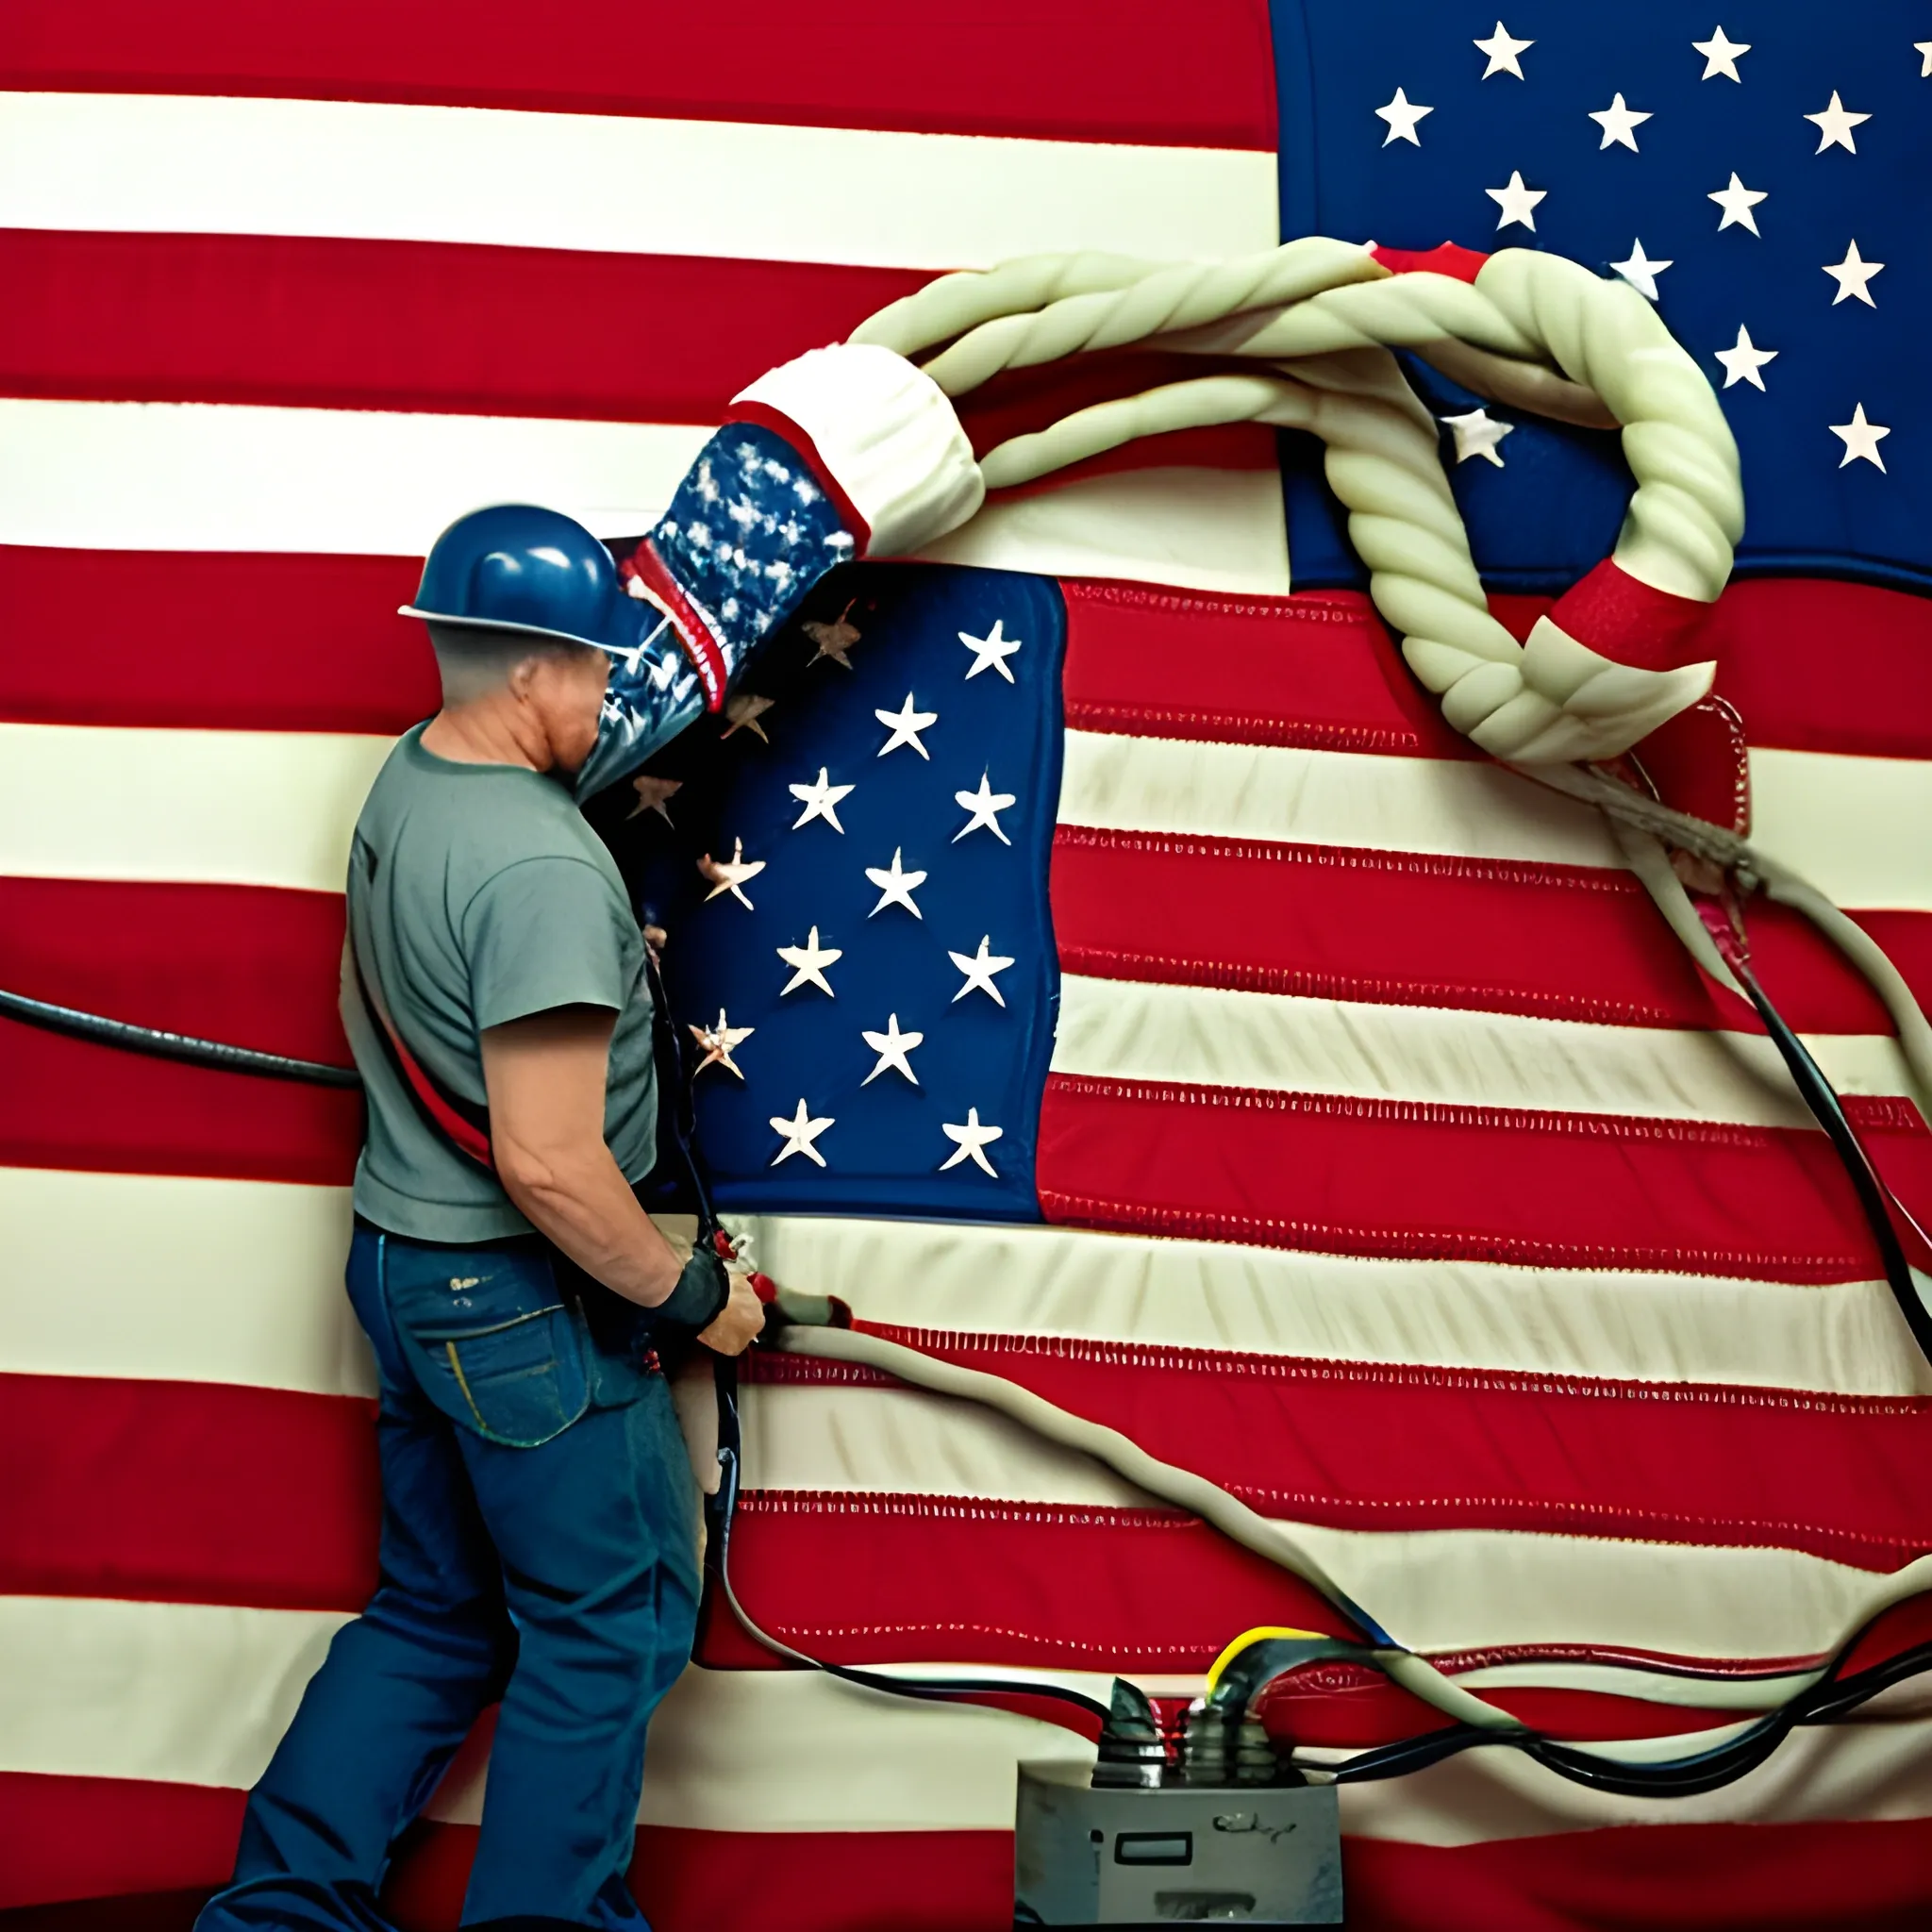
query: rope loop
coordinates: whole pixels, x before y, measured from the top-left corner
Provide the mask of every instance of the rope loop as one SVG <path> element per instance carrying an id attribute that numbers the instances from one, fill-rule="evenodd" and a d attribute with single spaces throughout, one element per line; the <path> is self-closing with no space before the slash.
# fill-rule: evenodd
<path id="1" fill-rule="evenodd" d="M 1727 578 L 1743 521 L 1737 448 L 1708 382 L 1638 291 L 1557 257 L 1514 249 L 1488 258 L 1472 281 L 1427 271 L 1392 275 L 1369 248 L 1309 237 L 1228 262 L 1151 264 L 1107 255 L 1038 256 L 940 279 L 871 318 L 854 337 L 926 358 L 924 370 L 955 399 L 1002 372 L 1135 343 L 1253 363 L 1255 373 L 1205 375 L 1077 410 L 1043 430 L 1008 440 L 981 458 L 989 490 L 1023 484 L 1146 435 L 1247 420 L 1309 431 L 1324 442 L 1326 476 L 1345 508 L 1376 608 L 1402 637 L 1405 658 L 1454 726 L 1496 757 L 1534 766 L 1611 758 L 1706 694 L 1717 667 L 1695 657 L 1695 632 Z M 1491 616 L 1440 454 L 1440 432 L 1390 353 L 1408 349 L 1483 395 L 1576 423 L 1618 426 L 1636 487 L 1614 551 L 1519 642 Z"/>

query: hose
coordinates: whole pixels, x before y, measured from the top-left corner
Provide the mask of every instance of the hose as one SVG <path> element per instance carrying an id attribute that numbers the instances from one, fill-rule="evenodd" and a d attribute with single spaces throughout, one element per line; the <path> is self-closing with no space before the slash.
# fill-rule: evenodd
<path id="1" fill-rule="evenodd" d="M 69 1036 L 185 1063 L 339 1089 L 360 1088 L 361 1078 L 355 1069 L 239 1046 L 118 1020 L 47 1002 L 0 989 L 0 1015 Z"/>
<path id="2" fill-rule="evenodd" d="M 1762 1761 L 1796 1724 L 1826 1722 L 1899 1678 L 1838 1681 L 1843 1660 L 1882 1611 L 1932 1586 L 1932 1557 L 1923 1557 L 1894 1574 L 1828 1663 L 1790 1697 L 1719 1744 L 1670 1761 L 1628 1762 L 1604 1751 L 1559 1743 L 1455 1682 L 1388 1634 L 1290 1534 L 1208 1478 L 1154 1457 L 1118 1431 L 1068 1411 L 1008 1378 L 935 1358 L 916 1349 L 858 1329 L 802 1326 L 793 1323 L 777 1329 L 770 1341 L 786 1352 L 874 1369 L 935 1392 L 974 1401 L 1006 1415 L 1044 1439 L 1095 1458 L 1144 1491 L 1188 1511 L 1308 1585 L 1366 1635 L 1368 1641 L 1354 1647 L 1333 1638 L 1310 1637 L 1310 1660 L 1346 1656 L 1381 1671 L 1390 1680 L 1455 1721 L 1452 1727 L 1366 1753 L 1338 1768 L 1297 1763 L 1305 1775 L 1336 1782 L 1399 1774 L 1480 1743 L 1510 1744 L 1574 1783 L 1628 1795 L 1690 1795 L 1731 1783 Z M 1910 1651 L 1905 1676 L 1932 1666 L 1932 1644 Z"/>

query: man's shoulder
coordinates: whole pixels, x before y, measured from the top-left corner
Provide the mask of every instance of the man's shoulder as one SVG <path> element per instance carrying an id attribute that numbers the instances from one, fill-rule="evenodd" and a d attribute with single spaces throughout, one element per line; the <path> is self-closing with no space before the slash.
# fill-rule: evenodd
<path id="1" fill-rule="evenodd" d="M 403 862 L 433 863 L 476 883 L 506 867 L 546 858 L 600 865 L 606 851 L 563 787 L 539 774 L 511 766 L 458 765 L 431 758 L 415 744 L 423 727 L 417 726 L 400 740 L 379 772 L 358 822 L 357 838 L 375 848 L 393 847 Z"/>

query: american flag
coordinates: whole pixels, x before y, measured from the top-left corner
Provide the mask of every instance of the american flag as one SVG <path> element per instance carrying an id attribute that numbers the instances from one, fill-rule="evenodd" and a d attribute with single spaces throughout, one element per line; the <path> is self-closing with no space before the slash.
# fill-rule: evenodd
<path id="1" fill-rule="evenodd" d="M 724 1197 L 768 1273 L 1113 1424 L 1287 1521 L 1388 1626 L 1475 1687 L 1569 1739 L 1630 1739 L 1731 1722 L 1758 1679 L 1815 1659 L 1931 1539 L 1925 1370 L 1892 1310 L 1846 1183 L 1738 1006 L 1696 978 L 1595 822 L 1472 756 L 1414 687 L 1364 594 L 1308 446 L 1249 430 L 1176 436 L 993 505 L 925 563 L 842 572 L 752 676 L 757 698 L 594 808 L 666 923 L 676 1019 L 732 1052 L 698 1077 L 701 1128 Z M 1932 985 L 1925 384 L 1917 364 L 1932 25 L 1900 0 L 1820 12 L 1301 0 L 879 8 L 526 9 L 20 3 L 0 49 L 0 983 L 71 1006 L 321 1059 L 343 1057 L 333 1007 L 348 827 L 391 735 L 434 706 L 429 655 L 395 610 L 437 529 L 482 501 L 549 501 L 615 539 L 645 530 L 739 386 L 942 272 L 1048 247 L 1211 258 L 1319 231 L 1397 248 L 1544 246 L 1638 283 L 1714 379 L 1743 452 L 1750 528 L 1713 629 L 1749 737 L 1756 836 L 1855 912 L 1923 991 Z M 339 1285 L 358 1118 L 352 1098 L 125 1056 L 0 1022 L 0 1907 L 108 1898 L 163 1924 L 225 1874 L 242 1802 L 325 1644 L 372 1587 L 375 1508 L 368 1368 Z M 938 1401 L 783 1357 L 753 1369 L 738 1581 L 769 1629 L 826 1657 L 1115 1670 L 1183 1697 L 1237 1630 L 1319 1617 L 1299 1589 L 1096 1470 Z M 1932 1895 L 1932 1738 L 1908 1694 L 1794 1738 L 1742 1784 L 1673 1805 L 1599 1797 L 1491 1752 L 1343 1797 L 1351 1924 L 1399 1928 L 1911 1924 Z M 1087 1748 L 1031 1714 L 883 1705 L 767 1663 L 719 1624 L 654 1726 L 635 1879 L 663 1928 L 1005 1925 L 1014 1761 Z M 1611 544 L 1627 487 L 1610 441 L 1488 409 L 1417 365 L 1497 609 L 1519 631 Z M 1759 967 L 1907 1201 L 1932 1202 L 1932 1156 L 1872 998 L 1790 921 L 1753 912 Z M 399 1924 L 451 1924 L 481 1798 L 482 1734 L 407 1840 L 390 1886 Z M 1425 1722 L 1392 1691 L 1335 1677 L 1283 1701 L 1283 1725 L 1308 1744 L 1369 1744 Z M 1066 388 L 1015 382 L 968 411 L 979 445 L 1040 421 Z M 1729 1672 L 1728 1699 L 1673 1673 Z"/>

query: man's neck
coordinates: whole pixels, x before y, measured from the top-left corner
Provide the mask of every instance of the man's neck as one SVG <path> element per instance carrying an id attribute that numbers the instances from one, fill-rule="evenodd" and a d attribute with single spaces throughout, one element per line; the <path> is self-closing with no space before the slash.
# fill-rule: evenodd
<path id="1" fill-rule="evenodd" d="M 446 706 L 425 726 L 420 742 L 433 755 L 454 762 L 508 765 L 545 773 L 553 762 L 538 733 L 532 732 L 520 708 L 494 695 L 463 704 Z"/>

